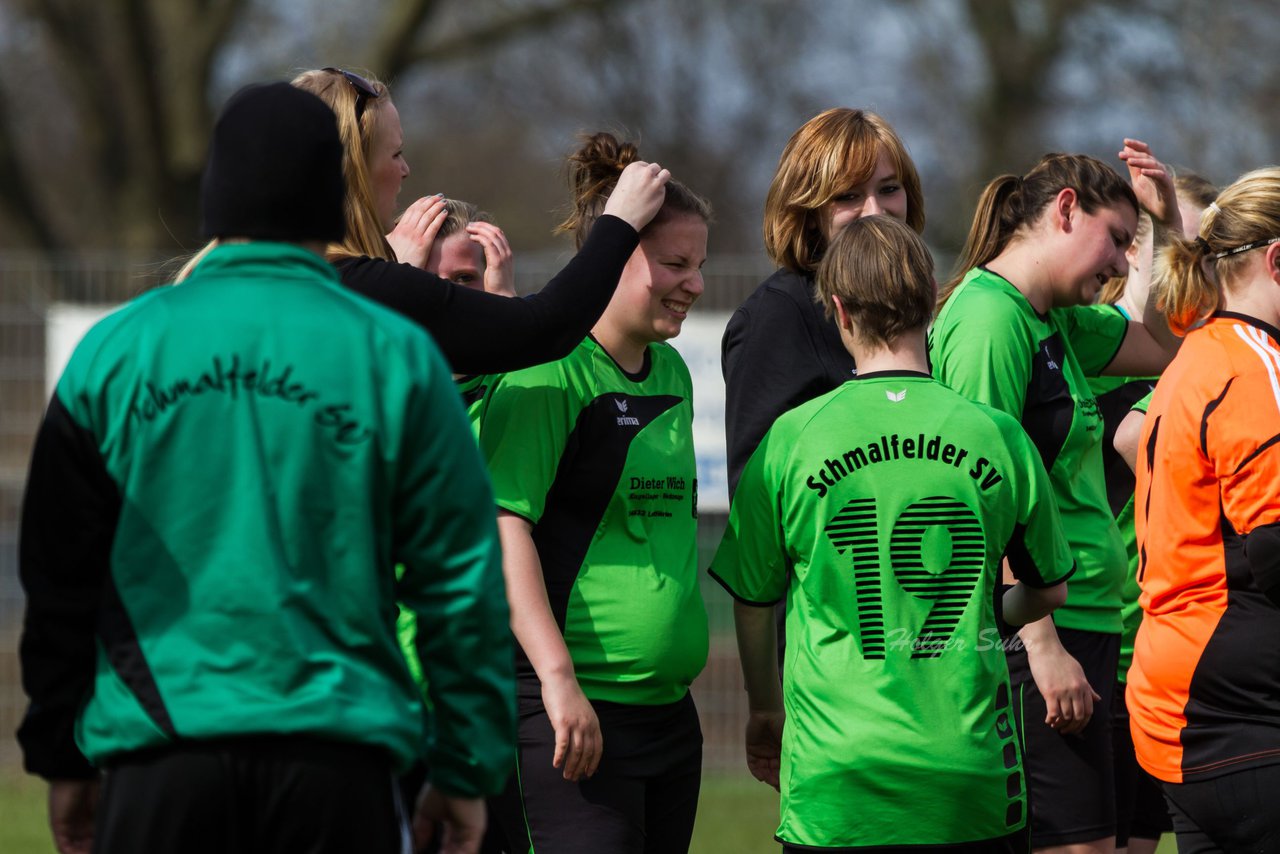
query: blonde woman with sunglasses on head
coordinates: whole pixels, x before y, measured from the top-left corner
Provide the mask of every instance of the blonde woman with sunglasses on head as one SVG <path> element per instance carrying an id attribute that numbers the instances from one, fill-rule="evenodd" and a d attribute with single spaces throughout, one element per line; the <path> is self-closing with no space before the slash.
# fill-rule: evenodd
<path id="1" fill-rule="evenodd" d="M 410 170 L 403 153 L 402 123 L 386 84 L 366 75 L 331 67 L 302 72 L 291 83 L 317 96 L 335 112 L 344 149 L 346 237 L 327 247 L 326 258 L 337 267 L 344 285 L 409 317 L 432 334 L 456 373 L 475 374 L 515 370 L 563 357 L 581 341 L 609 303 L 626 262 L 639 243 L 639 233 L 661 207 L 669 172 L 654 163 L 636 162 L 625 171 L 603 215 L 574 258 L 539 293 L 515 298 L 469 289 L 423 270 L 446 211 L 439 196 L 428 196 L 411 203 L 396 221 L 396 199 Z M 506 241 L 473 226 L 467 232 L 481 243 L 490 262 L 501 255 Z M 205 255 L 203 251 L 190 260 L 177 279 L 181 280 Z"/>

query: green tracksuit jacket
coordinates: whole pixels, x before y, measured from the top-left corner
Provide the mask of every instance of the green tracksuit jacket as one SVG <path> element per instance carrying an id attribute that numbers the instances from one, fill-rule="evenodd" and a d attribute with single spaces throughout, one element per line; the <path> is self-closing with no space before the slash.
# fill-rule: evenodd
<path id="1" fill-rule="evenodd" d="M 86 335 L 62 376 L 37 439 L 21 523 L 20 574 L 29 601 L 20 655 L 31 703 L 19 733 L 28 770 L 49 778 L 86 776 L 115 756 L 179 741 L 266 734 L 298 734 L 381 746 L 400 767 L 425 754 L 437 785 L 454 794 L 476 796 L 498 791 L 513 762 L 514 704 L 513 661 L 492 492 L 447 366 L 429 336 L 404 318 L 346 290 L 322 258 L 294 245 L 258 242 L 219 247 L 184 284 L 151 291 L 107 317 Z M 428 716 L 394 637 L 397 599 L 415 612 L 422 627 L 417 646 L 431 688 Z"/>

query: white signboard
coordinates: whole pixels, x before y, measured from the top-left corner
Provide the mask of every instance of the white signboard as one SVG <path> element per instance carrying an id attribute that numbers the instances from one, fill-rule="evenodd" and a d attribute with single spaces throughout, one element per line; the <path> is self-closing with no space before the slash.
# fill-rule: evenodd
<path id="1" fill-rule="evenodd" d="M 46 326 L 45 380 L 46 384 L 46 398 L 50 397 L 73 351 L 86 332 L 99 320 L 118 306 L 112 305 L 92 305 L 61 303 L 53 303 L 48 308 Z"/>
<path id="2" fill-rule="evenodd" d="M 725 512 L 729 509 L 726 445 L 724 428 L 725 388 L 721 365 L 721 341 L 724 329 L 730 317 L 730 313 L 700 313 L 696 310 L 683 322 L 681 334 L 670 341 L 684 359 L 690 370 L 693 382 L 694 434 L 698 476 L 698 503 L 700 512 Z"/>

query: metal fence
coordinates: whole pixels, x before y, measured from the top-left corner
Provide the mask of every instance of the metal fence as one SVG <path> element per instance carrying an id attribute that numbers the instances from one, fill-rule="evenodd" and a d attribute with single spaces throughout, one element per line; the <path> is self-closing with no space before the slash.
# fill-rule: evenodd
<path id="1" fill-rule="evenodd" d="M 52 305 L 107 306 L 122 302 L 168 280 L 178 266 L 174 259 L 109 254 L 62 256 L 0 251 L 0 773 L 16 771 L 20 760 L 13 734 L 25 706 L 17 663 L 17 645 L 24 603 L 17 577 L 17 539 L 21 496 L 32 441 L 46 402 L 46 362 L 48 319 Z M 706 738 L 706 765 L 709 770 L 743 767 L 741 740 L 746 706 L 733 636 L 730 598 L 704 575 L 703 585 L 711 626 L 711 653 L 706 670 L 693 687 Z M 706 266 L 706 290 L 700 306 L 713 310 L 731 310 L 760 282 L 769 269 L 764 258 L 715 257 Z M 522 292 L 534 291 L 561 267 L 567 254 L 520 255 L 517 261 L 517 288 Z M 702 513 L 699 524 L 700 566 L 705 567 L 726 521 L 722 513 Z"/>

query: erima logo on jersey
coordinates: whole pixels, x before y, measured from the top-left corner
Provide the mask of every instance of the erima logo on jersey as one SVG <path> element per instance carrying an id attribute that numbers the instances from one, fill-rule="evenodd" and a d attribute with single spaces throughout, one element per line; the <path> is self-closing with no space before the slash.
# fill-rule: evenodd
<path id="1" fill-rule="evenodd" d="M 1053 359 L 1048 347 L 1047 344 L 1042 346 L 1042 348 L 1046 357 L 1047 365 L 1048 369 L 1054 371 L 1061 371 L 1060 367 L 1057 362 Z"/>
<path id="2" fill-rule="evenodd" d="M 886 396 L 889 401 L 894 402 L 900 402 L 904 400 L 907 393 L 905 389 L 899 392 L 894 392 L 886 390 Z"/>
<path id="3" fill-rule="evenodd" d="M 640 427 L 639 419 L 633 416 L 628 416 L 624 414 L 616 417 L 617 426 L 631 426 Z M 629 406 L 627 399 L 615 399 L 615 404 L 621 413 L 627 413 Z"/>

